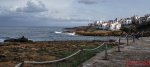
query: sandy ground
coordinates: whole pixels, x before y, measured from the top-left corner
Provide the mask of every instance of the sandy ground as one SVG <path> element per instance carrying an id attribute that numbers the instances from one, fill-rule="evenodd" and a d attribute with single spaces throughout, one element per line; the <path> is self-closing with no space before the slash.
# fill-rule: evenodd
<path id="1" fill-rule="evenodd" d="M 108 50 L 108 60 L 102 60 L 104 57 L 105 52 L 104 51 L 100 53 L 99 53 L 95 56 L 88 60 L 83 63 L 83 67 L 150 67 L 150 37 L 143 37 L 138 40 L 134 40 L 136 41 L 134 43 L 131 39 L 129 42 L 129 46 L 125 45 L 127 44 L 121 45 L 120 44 L 121 50 L 121 52 L 117 52 L 117 47 L 111 48 L 113 49 Z M 120 41 L 126 43 L 126 40 L 122 40 Z"/>

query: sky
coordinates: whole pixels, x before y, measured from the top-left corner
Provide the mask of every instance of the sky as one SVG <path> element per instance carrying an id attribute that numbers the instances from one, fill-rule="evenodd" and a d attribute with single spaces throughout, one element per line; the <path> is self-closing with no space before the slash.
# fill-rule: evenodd
<path id="1" fill-rule="evenodd" d="M 112 20 L 116 18 L 126 18 L 136 15 L 142 16 L 146 14 L 150 14 L 150 8 L 149 6 L 150 0 L 0 0 L 0 26 L 79 26 L 88 25 L 88 23 L 93 22 L 97 20 L 107 21 L 108 20 Z"/>

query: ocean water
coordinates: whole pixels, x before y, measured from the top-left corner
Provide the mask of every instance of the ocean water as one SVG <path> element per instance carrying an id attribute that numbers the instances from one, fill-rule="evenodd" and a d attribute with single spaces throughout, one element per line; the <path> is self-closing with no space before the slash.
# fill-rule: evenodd
<path id="1" fill-rule="evenodd" d="M 67 40 L 107 40 L 111 39 L 115 40 L 119 37 L 111 36 L 84 36 L 74 35 L 74 33 L 62 33 L 62 31 L 66 30 L 63 28 L 69 28 L 67 27 L 53 27 L 49 26 L 51 27 L 45 26 L 28 26 L 24 27 L 26 26 L 22 27 L 8 27 L 8 26 L 6 27 L 2 26 L 4 27 L 0 27 L 0 42 L 2 42 L 6 39 L 14 38 L 18 38 L 24 36 L 31 40 L 36 41 L 52 41 Z"/>

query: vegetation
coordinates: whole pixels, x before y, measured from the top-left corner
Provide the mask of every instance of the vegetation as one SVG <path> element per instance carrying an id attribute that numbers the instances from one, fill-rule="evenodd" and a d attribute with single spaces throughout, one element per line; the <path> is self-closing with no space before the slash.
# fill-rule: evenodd
<path id="1" fill-rule="evenodd" d="M 116 31 L 106 30 L 102 30 L 98 29 L 88 26 L 81 26 L 79 27 L 68 29 L 69 28 L 65 29 L 69 31 L 67 32 L 72 32 L 72 31 L 76 32 L 77 35 L 90 36 L 115 36 L 126 35 L 126 33 L 121 31 Z"/>
<path id="2" fill-rule="evenodd" d="M 129 34 L 134 33 L 145 31 L 146 31 L 150 30 L 150 26 L 149 28 L 150 24 L 150 22 L 143 22 L 143 23 L 138 25 L 136 24 L 129 26 L 125 26 L 120 29 L 122 32 L 125 32 Z M 143 36 L 150 36 L 149 32 L 145 33 L 144 34 Z M 139 37 L 143 34 L 139 33 L 141 34 L 136 35 L 136 37 Z"/>
<path id="3" fill-rule="evenodd" d="M 126 35 L 126 33 L 119 31 L 111 31 L 101 30 L 97 30 L 92 32 L 86 31 L 76 31 L 77 36 L 78 35 L 89 36 L 115 36 Z"/>
<path id="4" fill-rule="evenodd" d="M 80 63 L 82 59 L 82 62 L 83 62 L 89 59 L 93 56 L 94 56 L 99 52 L 104 50 L 105 48 L 105 46 L 102 46 L 101 48 L 91 51 L 83 51 L 81 56 L 79 52 L 77 55 L 76 55 L 70 58 L 63 61 L 50 64 L 46 64 L 45 66 L 45 64 L 41 66 L 49 67 L 51 66 L 52 67 L 77 67 Z M 68 52 L 62 52 L 64 53 L 60 52 L 56 54 L 58 55 L 62 55 L 61 54 L 66 57 L 70 55 L 71 54 L 73 54 L 69 52 L 71 51 L 66 51 Z M 87 49 L 91 49 L 96 47 L 97 46 L 90 45 L 88 46 L 84 46 L 83 48 Z M 108 47 L 109 48 L 111 48 L 116 45 L 113 44 L 109 44 Z M 37 67 L 38 65 L 39 67 L 38 63 L 37 65 L 33 65 Z M 81 57 L 82 55 L 82 58 Z"/>
<path id="5" fill-rule="evenodd" d="M 130 31 L 130 28 L 125 27 L 121 27 L 121 29 L 120 30 L 127 33 Z"/>
<path id="6" fill-rule="evenodd" d="M 121 30 L 123 32 L 125 32 L 129 34 L 137 32 L 136 25 L 133 25 L 129 26 L 125 26 L 121 27 L 120 31 Z"/>
<path id="7" fill-rule="evenodd" d="M 150 22 L 145 22 L 137 26 L 137 30 L 143 30 L 150 29 Z"/>
<path id="8" fill-rule="evenodd" d="M 136 25 L 140 22 L 137 20 L 133 19 L 132 22 L 133 25 Z"/>
<path id="9" fill-rule="evenodd" d="M 0 65 L 3 67 L 12 67 L 19 63 L 19 62 L 23 60 L 28 61 L 26 60 L 31 61 L 46 61 L 58 59 L 66 57 L 79 50 L 80 50 L 81 46 L 83 48 L 91 49 L 89 48 L 94 48 L 98 46 L 103 42 L 98 40 L 88 41 L 75 41 L 69 40 L 71 41 L 55 41 L 39 42 L 32 42 L 26 43 L 12 42 L 8 42 L 2 43 L 5 45 L 1 46 L 0 45 L 1 50 L 0 48 Z M 58 63 L 38 65 L 32 64 L 25 64 L 25 67 L 40 67 L 44 66 L 46 67 L 50 65 L 54 65 L 52 66 L 59 65 L 64 65 L 62 66 L 66 67 L 70 65 L 77 66 L 79 63 L 80 59 L 79 55 L 75 55 L 75 56 L 68 59 L 60 62 Z M 102 50 L 100 49 L 98 50 L 86 52 L 83 52 L 84 59 L 83 59 L 84 61 L 91 57 L 95 55 L 97 51 L 98 52 Z M 111 39 L 110 41 L 112 41 Z"/>

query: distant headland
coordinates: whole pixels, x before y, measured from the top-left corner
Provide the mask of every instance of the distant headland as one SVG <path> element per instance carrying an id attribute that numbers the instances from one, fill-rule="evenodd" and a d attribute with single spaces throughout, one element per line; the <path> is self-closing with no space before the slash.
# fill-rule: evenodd
<path id="1" fill-rule="evenodd" d="M 135 15 L 130 18 L 123 18 L 121 19 L 117 18 L 113 20 L 103 21 L 98 20 L 94 22 L 88 24 L 88 26 L 82 26 L 71 28 L 65 28 L 66 31 L 64 32 L 74 32 L 78 35 L 89 36 L 117 36 L 129 34 L 134 33 L 145 30 L 150 30 L 149 25 L 150 27 L 150 14 L 145 14 L 147 15 L 141 16 Z"/>

